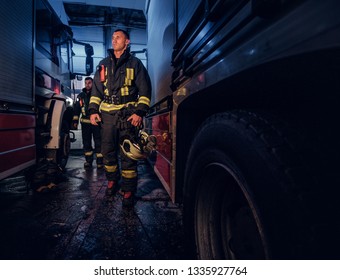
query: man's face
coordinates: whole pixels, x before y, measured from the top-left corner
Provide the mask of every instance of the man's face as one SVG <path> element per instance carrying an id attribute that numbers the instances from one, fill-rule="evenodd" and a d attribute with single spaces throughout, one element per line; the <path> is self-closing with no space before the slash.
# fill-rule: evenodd
<path id="1" fill-rule="evenodd" d="M 127 39 L 124 33 L 120 31 L 116 31 L 118 32 L 114 32 L 112 36 L 112 44 L 114 51 L 124 51 L 128 45 L 130 41 L 131 40 Z"/>
<path id="2" fill-rule="evenodd" d="M 90 91 L 92 88 L 92 81 L 90 80 L 85 80 L 85 87 L 87 91 Z"/>

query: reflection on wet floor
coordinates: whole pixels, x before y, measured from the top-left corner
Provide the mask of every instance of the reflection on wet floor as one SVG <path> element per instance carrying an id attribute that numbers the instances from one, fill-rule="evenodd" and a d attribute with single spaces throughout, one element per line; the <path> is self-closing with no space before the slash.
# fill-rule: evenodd
<path id="1" fill-rule="evenodd" d="M 89 170 L 84 170 L 83 166 L 84 160 L 80 153 L 74 153 L 70 158 L 65 172 L 55 188 L 47 189 L 40 193 L 30 190 L 26 190 L 22 182 L 11 188 L 12 181 L 2 182 L 0 196 L 0 259 L 7 259 L 174 259 L 186 259 L 182 222 L 182 212 L 180 206 L 171 202 L 166 192 L 154 173 L 151 166 L 146 162 L 141 162 L 138 167 L 139 177 L 136 206 L 132 209 L 124 209 L 121 204 L 122 198 L 119 193 L 111 197 L 105 195 L 106 182 L 104 170 L 97 170 L 96 166 Z"/>

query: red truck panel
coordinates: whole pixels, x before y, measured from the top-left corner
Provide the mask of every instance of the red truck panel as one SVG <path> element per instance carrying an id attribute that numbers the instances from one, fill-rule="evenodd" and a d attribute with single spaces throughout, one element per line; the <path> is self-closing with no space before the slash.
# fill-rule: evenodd
<path id="1" fill-rule="evenodd" d="M 35 134 L 35 115 L 7 114 L 0 114 L 0 179 L 15 173 L 23 168 L 34 164 L 36 157 Z"/>

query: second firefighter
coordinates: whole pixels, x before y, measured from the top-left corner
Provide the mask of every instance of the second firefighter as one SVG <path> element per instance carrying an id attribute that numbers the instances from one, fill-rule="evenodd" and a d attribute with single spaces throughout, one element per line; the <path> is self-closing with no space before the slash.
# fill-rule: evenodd
<path id="1" fill-rule="evenodd" d="M 81 125 L 83 146 L 85 158 L 84 168 L 91 168 L 95 152 L 96 158 L 97 168 L 103 168 L 103 157 L 101 153 L 101 127 L 99 126 L 92 125 L 90 121 L 90 115 L 88 111 L 89 103 L 90 102 L 93 80 L 91 77 L 85 77 L 85 88 L 83 88 L 82 92 L 78 95 L 77 100 L 74 106 L 73 129 L 78 129 L 79 116 Z M 94 150 L 92 144 L 92 138 L 94 143 Z"/>

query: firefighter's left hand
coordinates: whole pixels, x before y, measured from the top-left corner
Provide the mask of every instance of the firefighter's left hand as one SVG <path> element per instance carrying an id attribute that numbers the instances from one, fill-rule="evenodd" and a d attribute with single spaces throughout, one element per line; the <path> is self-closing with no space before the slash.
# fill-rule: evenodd
<path id="1" fill-rule="evenodd" d="M 71 130 L 77 130 L 78 128 L 78 122 L 73 122 L 72 125 Z"/>
<path id="2" fill-rule="evenodd" d="M 132 125 L 137 127 L 142 125 L 142 117 L 141 117 L 136 114 L 132 114 L 127 120 L 128 121 L 130 121 Z"/>

